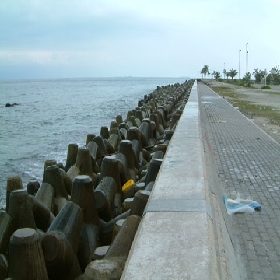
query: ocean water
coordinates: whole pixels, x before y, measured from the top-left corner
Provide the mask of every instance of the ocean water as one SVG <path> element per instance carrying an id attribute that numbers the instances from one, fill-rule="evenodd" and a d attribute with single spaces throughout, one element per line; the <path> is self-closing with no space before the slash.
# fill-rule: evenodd
<path id="1" fill-rule="evenodd" d="M 16 175 L 21 177 L 25 188 L 30 179 L 36 179 L 42 181 L 44 162 L 48 159 L 54 159 L 65 164 L 69 143 L 76 143 L 80 146 L 85 145 L 87 133 L 99 135 L 101 125 L 110 127 L 111 122 L 118 115 L 122 115 L 124 120 L 128 111 L 135 108 L 138 104 L 138 100 L 142 99 L 145 94 L 149 94 L 159 86 L 184 82 L 187 78 L 101 78 L 34 80 L 18 80 L 0 81 L 0 207 L 5 207 L 6 182 L 8 177 Z M 7 108 L 5 103 L 17 103 L 20 105 Z"/>

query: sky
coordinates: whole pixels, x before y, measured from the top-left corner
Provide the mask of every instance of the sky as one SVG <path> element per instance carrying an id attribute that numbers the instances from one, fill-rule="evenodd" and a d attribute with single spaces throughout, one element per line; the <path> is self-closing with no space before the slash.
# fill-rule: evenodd
<path id="1" fill-rule="evenodd" d="M 210 72 L 236 69 L 242 78 L 247 71 L 252 72 L 256 68 L 269 71 L 273 67 L 280 65 L 280 15 L 280 0 L 66 0 L 0 0 L 0 79 L 66 78 L 93 77 L 121 77 L 125 76 L 144 77 L 185 77 L 198 78 L 204 65 L 209 65 Z"/>

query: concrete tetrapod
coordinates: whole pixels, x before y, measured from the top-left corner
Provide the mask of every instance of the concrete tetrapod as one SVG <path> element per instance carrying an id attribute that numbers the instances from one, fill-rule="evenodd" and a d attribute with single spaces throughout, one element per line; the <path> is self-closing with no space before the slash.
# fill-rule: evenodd
<path id="1" fill-rule="evenodd" d="M 86 223 L 90 223 L 96 225 L 100 224 L 99 223 L 99 218 L 97 212 L 97 210 L 95 204 L 95 200 L 93 188 L 93 184 L 92 180 L 89 176 L 85 175 L 78 175 L 73 181 L 71 200 L 76 204 L 79 205 L 82 210 L 83 214 L 83 222 Z"/>
<path id="2" fill-rule="evenodd" d="M 156 116 L 157 114 L 157 118 L 158 130 L 161 137 L 164 133 L 164 128 L 165 124 L 164 119 L 164 113 L 161 109 L 157 109 L 159 110 L 155 111 Z"/>
<path id="3" fill-rule="evenodd" d="M 53 208 L 54 190 L 51 184 L 46 183 L 42 183 L 42 184 L 39 189 L 35 196 L 35 198 L 43 204 L 44 204 L 51 212 Z"/>
<path id="4" fill-rule="evenodd" d="M 122 219 L 126 219 L 130 214 L 131 211 L 129 210 L 125 212 L 124 212 L 117 216 L 113 219 L 108 222 L 106 222 L 101 219 L 100 220 L 100 245 L 103 246 L 110 245 L 112 241 L 113 232 L 116 222 Z"/>
<path id="5" fill-rule="evenodd" d="M 119 129 L 123 140 L 127 139 L 127 129 L 123 127 L 120 127 Z"/>
<path id="6" fill-rule="evenodd" d="M 108 155 L 110 155 L 116 152 L 115 151 L 115 150 L 113 146 L 109 141 L 108 139 L 110 138 L 107 139 L 104 139 L 104 141 L 106 148 L 108 152 Z M 112 135 L 111 141 L 114 136 Z"/>
<path id="7" fill-rule="evenodd" d="M 30 180 L 27 184 L 27 193 L 31 195 L 35 195 L 40 187 L 40 185 L 38 181 L 36 180 Z"/>
<path id="8" fill-rule="evenodd" d="M 139 130 L 135 127 L 133 127 L 128 130 L 128 134 L 127 139 L 131 141 L 132 145 L 132 149 L 134 154 L 134 161 L 136 169 L 139 169 L 139 164 L 141 163 L 140 154 L 141 153 L 142 155 L 142 146 L 139 135 Z"/>
<path id="9" fill-rule="evenodd" d="M 83 220 L 83 214 L 81 208 L 76 204 L 72 202 L 68 202 L 61 210 L 49 228 L 47 233 L 44 234 L 42 238 L 42 245 L 46 264 L 49 276 L 53 279 L 67 279 L 66 276 L 71 275 L 71 277 L 77 277 L 81 272 L 76 255 L 78 251 Z M 72 268 L 73 270 L 70 275 L 69 272 Z"/>
<path id="10" fill-rule="evenodd" d="M 118 152 L 114 155 L 115 157 L 119 162 L 119 166 L 121 178 L 122 182 L 127 182 L 128 179 L 130 179 L 130 174 L 128 169 L 127 160 L 127 159 L 124 154 Z"/>
<path id="11" fill-rule="evenodd" d="M 101 280 L 110 279 L 120 279 L 127 258 L 139 224 L 141 220 L 141 217 L 134 215 L 133 216 L 129 216 L 123 224 L 119 232 L 113 242 L 104 258 L 101 260 L 96 260 L 90 263 L 87 267 L 85 271 L 85 280 L 94 279 L 103 279 Z"/>
<path id="12" fill-rule="evenodd" d="M 135 194 L 131 210 L 131 215 L 137 215 L 142 217 L 144 211 L 149 198 L 150 192 L 151 191 L 144 190 L 140 190 Z"/>
<path id="13" fill-rule="evenodd" d="M 78 253 L 78 257 L 80 265 L 82 270 L 84 270 L 87 264 L 91 261 L 93 253 L 99 244 L 99 219 L 96 207 L 92 181 L 90 177 L 85 175 L 81 175 L 76 177 L 73 181 L 72 194 L 71 198 L 73 202 L 80 206 L 83 212 L 83 224 L 81 232 Z"/>
<path id="14" fill-rule="evenodd" d="M 119 153 L 122 153 L 126 158 L 128 171 L 129 173 L 129 179 L 134 179 L 132 180 L 136 181 L 136 173 L 137 173 L 135 165 L 135 156 L 133 151 L 132 142 L 129 140 L 122 140 L 120 143 L 119 149 Z"/>
<path id="15" fill-rule="evenodd" d="M 109 134 L 109 130 L 107 126 L 102 126 L 100 129 L 100 136 L 104 139 L 108 139 L 110 135 Z"/>
<path id="16" fill-rule="evenodd" d="M 15 231 L 11 238 L 9 248 L 9 277 L 14 279 L 29 280 L 37 279 L 48 280 L 47 270 L 45 265 L 43 253 L 40 241 L 40 237 L 36 230 L 29 228 L 23 228 Z"/>
<path id="17" fill-rule="evenodd" d="M 31 228 L 36 229 L 36 224 L 34 219 L 31 199 L 25 190 L 15 190 L 17 191 L 13 191 L 10 195 L 9 205 L 9 209 L 8 214 L 13 218 L 12 223 L 13 233 L 16 229 L 23 228 Z"/>
<path id="18" fill-rule="evenodd" d="M 47 230 L 51 224 L 55 217 L 54 216 L 48 207 L 42 203 L 33 196 L 29 196 L 32 204 L 32 209 L 33 215 L 36 225 L 36 227 L 44 231 L 48 231 Z"/>
<path id="19" fill-rule="evenodd" d="M 112 146 L 114 151 L 115 151 L 119 148 L 118 147 L 120 140 L 118 136 L 119 135 L 114 134 L 110 134 L 110 137 L 108 139 L 109 144 Z"/>
<path id="20" fill-rule="evenodd" d="M 97 163 L 97 154 L 98 146 L 96 142 L 92 141 L 90 141 L 87 145 L 87 147 L 89 150 L 91 158 L 92 164 L 92 169 L 94 173 L 98 173 L 100 172 L 100 168 L 98 164 Z"/>
<path id="21" fill-rule="evenodd" d="M 58 231 L 64 233 L 67 239 L 70 243 L 72 247 L 75 254 L 77 253 L 79 244 L 81 228 L 82 228 L 83 218 L 83 214 L 81 208 L 76 204 L 70 201 L 63 207 L 59 213 L 55 218 L 48 230 L 48 232 L 52 232 L 52 231 L 56 232 Z"/>
<path id="22" fill-rule="evenodd" d="M 65 204 L 67 199 L 68 199 L 68 194 L 66 189 L 65 186 L 62 174 L 60 171 L 60 168 L 56 165 L 51 165 L 46 168 L 44 182 L 50 184 L 54 189 L 54 214 L 56 215 L 61 209 Z"/>
<path id="23" fill-rule="evenodd" d="M 122 116 L 121 115 L 117 115 L 116 118 L 116 122 L 118 125 L 123 122 Z"/>
<path id="24" fill-rule="evenodd" d="M 95 185 L 96 175 L 93 171 L 92 164 L 91 156 L 88 148 L 84 147 L 83 148 L 79 148 L 78 150 L 76 162 L 76 166 L 78 167 L 80 171 L 80 175 L 86 175 L 90 177 L 93 181 L 94 186 Z"/>
<path id="25" fill-rule="evenodd" d="M 75 165 L 76 161 L 76 159 L 78 151 L 78 145 L 74 143 L 70 143 L 68 146 L 68 149 L 66 162 L 65 171 L 67 172 L 71 166 Z"/>
<path id="26" fill-rule="evenodd" d="M 148 172 L 145 179 L 145 184 L 148 185 L 148 183 L 155 180 L 160 169 L 160 167 L 163 161 L 163 159 L 152 159 L 149 163 Z"/>
<path id="27" fill-rule="evenodd" d="M 9 198 L 12 191 L 16 190 L 23 189 L 23 186 L 21 178 L 18 176 L 12 176 L 7 179 L 6 194 L 6 211 L 10 210 L 9 209 Z"/>
<path id="28" fill-rule="evenodd" d="M 174 130 L 165 130 L 164 141 L 164 142 L 168 144 L 170 141 L 174 133 Z"/>
<path id="29" fill-rule="evenodd" d="M 110 246 L 103 246 L 96 248 L 96 249 L 94 253 L 92 261 L 97 260 L 103 259 L 105 256 Z"/>
<path id="30" fill-rule="evenodd" d="M 0 279 L 6 279 L 7 276 L 8 278 L 8 261 L 5 255 L 1 254 L 0 255 L 0 275 L 2 278 Z"/>
<path id="31" fill-rule="evenodd" d="M 58 280 L 63 279 L 74 279 L 82 273 L 76 256 L 73 251 L 73 249 L 70 243 L 63 232 L 55 231 L 45 233 L 43 237 L 41 242 L 44 256 L 44 260 L 47 268 L 49 280 L 50 279 Z"/>
<path id="32" fill-rule="evenodd" d="M 135 117 L 139 119 L 141 122 L 143 120 L 144 116 L 143 117 L 143 112 L 144 111 L 140 110 L 139 106 L 138 108 L 135 112 Z"/>
<path id="33" fill-rule="evenodd" d="M 93 141 L 93 139 L 97 136 L 94 134 L 88 134 L 86 138 L 86 144 L 87 146 L 89 142 Z"/>
<path id="34" fill-rule="evenodd" d="M 2 210 L 0 210 L 0 254 L 7 254 L 9 243 L 10 236 L 11 236 L 13 232 L 12 229 L 12 219 L 9 214 Z"/>
<path id="35" fill-rule="evenodd" d="M 98 147 L 97 152 L 97 159 L 103 158 L 104 156 L 108 155 L 108 153 L 106 147 L 106 146 L 102 137 L 101 136 L 97 136 L 93 139 L 93 143 L 94 142 L 96 143 Z"/>
<path id="36" fill-rule="evenodd" d="M 14 231 L 19 228 L 23 228 L 27 227 L 36 229 L 37 228 L 41 229 L 44 231 L 46 231 L 50 225 L 54 217 L 51 212 L 50 209 L 39 201 L 33 196 L 29 196 L 25 190 L 19 190 L 11 192 L 10 199 L 9 215 L 13 218 L 12 223 L 13 232 Z"/>
<path id="37" fill-rule="evenodd" d="M 115 181 L 112 177 L 104 177 L 101 181 L 97 187 L 94 192 L 95 196 L 95 203 L 97 208 L 98 214 L 100 218 L 107 222 L 111 220 L 115 215 L 115 206 L 114 204 L 116 191 L 117 187 Z"/>
<path id="38" fill-rule="evenodd" d="M 151 114 L 150 116 L 150 120 L 155 123 L 155 128 L 153 132 L 154 139 L 155 138 L 158 142 L 159 138 L 160 140 L 162 135 L 160 129 L 160 128 L 158 115 L 156 114 Z"/>
<path id="39" fill-rule="evenodd" d="M 117 187 L 117 193 L 120 194 L 122 193 L 121 186 L 126 183 L 127 179 L 126 175 L 124 172 L 124 168 L 123 170 L 119 160 L 114 156 L 105 156 L 104 158 L 101 166 L 100 179 L 101 180 L 105 177 L 111 177 L 115 180 Z"/>
<path id="40" fill-rule="evenodd" d="M 45 182 L 45 172 L 47 168 L 48 167 L 53 165 L 57 165 L 57 161 L 53 159 L 49 159 L 45 161 L 44 164 L 43 178 L 43 182 Z"/>
<path id="41" fill-rule="evenodd" d="M 150 143 L 151 136 L 150 129 L 149 119 L 145 118 L 142 122 L 139 128 L 139 130 L 141 138 L 141 143 L 143 148 L 149 147 L 149 146 L 154 144 L 155 143 Z"/>

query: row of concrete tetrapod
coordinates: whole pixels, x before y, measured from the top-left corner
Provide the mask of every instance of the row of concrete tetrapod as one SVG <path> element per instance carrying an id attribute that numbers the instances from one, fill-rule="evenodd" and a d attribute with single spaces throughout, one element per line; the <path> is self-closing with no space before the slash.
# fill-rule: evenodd
<path id="1" fill-rule="evenodd" d="M 139 101 L 138 107 L 128 113 L 124 121 L 120 115 L 111 123 L 110 129 L 101 126 L 100 135 L 88 134 L 85 147 L 80 147 L 76 144 L 69 144 L 66 165 L 59 164 L 54 160 L 47 160 L 44 165 L 43 180 L 41 184 L 36 180 L 29 181 L 25 190 L 20 177 L 14 176 L 8 178 L 6 193 L 6 209 L 0 211 L 0 279 L 73 279 L 120 279 L 131 246 L 170 139 L 189 96 L 193 81 L 191 80 L 184 83 L 160 87 Z"/>

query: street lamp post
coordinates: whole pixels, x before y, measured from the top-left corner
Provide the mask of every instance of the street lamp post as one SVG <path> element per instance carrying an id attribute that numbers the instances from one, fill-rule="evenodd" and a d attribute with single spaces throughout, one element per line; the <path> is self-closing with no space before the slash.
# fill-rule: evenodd
<path id="1" fill-rule="evenodd" d="M 239 50 L 239 81 L 240 79 L 240 54 L 241 50 Z"/>
<path id="2" fill-rule="evenodd" d="M 246 43 L 246 73 L 248 73 L 248 50 L 247 49 L 248 43 Z"/>

